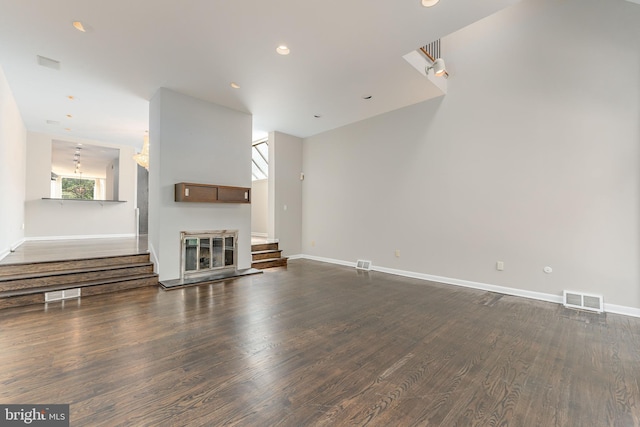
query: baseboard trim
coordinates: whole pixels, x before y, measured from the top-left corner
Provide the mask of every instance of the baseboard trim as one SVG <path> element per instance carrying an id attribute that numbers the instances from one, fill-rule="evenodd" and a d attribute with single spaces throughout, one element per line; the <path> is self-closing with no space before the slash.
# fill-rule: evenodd
<path id="1" fill-rule="evenodd" d="M 112 238 L 125 238 L 136 237 L 135 232 L 130 234 L 110 234 L 88 235 L 76 235 L 54 236 L 46 236 L 26 237 L 25 240 L 28 241 L 35 241 L 58 240 L 76 240 L 89 239 Z"/>
<path id="2" fill-rule="evenodd" d="M 159 274 L 160 266 L 160 264 L 154 247 L 149 241 L 148 245 L 148 249 L 150 254 L 150 259 L 153 264 L 154 268 L 154 273 Z"/>
<path id="3" fill-rule="evenodd" d="M 605 312 L 623 315 L 640 318 L 640 309 L 636 308 L 611 304 L 604 303 L 603 306 Z"/>
<path id="4" fill-rule="evenodd" d="M 329 263 L 334 264 L 351 267 L 355 267 L 357 263 L 353 262 L 349 262 L 336 259 L 320 257 L 311 255 L 301 254 L 299 258 L 313 260 L 321 262 Z"/>
<path id="5" fill-rule="evenodd" d="M 303 259 L 304 257 L 304 255 L 300 254 L 294 254 L 296 255 L 285 256 L 290 260 L 299 259 Z"/>
<path id="6" fill-rule="evenodd" d="M 373 265 L 371 270 L 389 274 L 435 282 L 445 284 L 499 293 L 514 296 L 560 304 L 564 303 L 562 295 L 556 295 L 501 286 L 478 282 L 420 273 L 383 267 Z M 640 317 L 640 309 L 636 308 L 604 303 L 604 308 L 605 312 L 633 317 Z M 355 267 L 356 263 L 329 258 L 301 254 L 298 258 L 312 260 L 345 266 L 351 267 Z"/>
<path id="7" fill-rule="evenodd" d="M 10 245 L 10 247 L 9 251 L 12 252 L 13 252 L 19 247 L 27 240 L 24 237 L 20 239 L 12 245 Z"/>
<path id="8" fill-rule="evenodd" d="M 556 303 L 562 303 L 562 296 L 519 289 L 465 280 L 433 275 L 393 269 L 373 266 L 372 270 L 401 276 L 414 278 L 441 283 L 494 292 L 503 294 Z"/>
<path id="9" fill-rule="evenodd" d="M 8 249 L 3 250 L 0 254 L 0 260 L 4 259 L 7 256 L 14 251 L 25 242 L 25 238 L 21 238 L 16 242 L 14 244 L 10 245 Z"/>

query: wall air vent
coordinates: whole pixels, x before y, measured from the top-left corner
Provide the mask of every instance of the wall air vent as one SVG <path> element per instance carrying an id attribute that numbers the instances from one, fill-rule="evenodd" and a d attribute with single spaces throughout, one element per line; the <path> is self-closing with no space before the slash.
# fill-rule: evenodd
<path id="1" fill-rule="evenodd" d="M 58 291 L 46 292 L 45 295 L 45 302 L 59 301 L 64 299 L 79 298 L 81 295 L 81 288 L 73 288 L 75 289 L 70 289 Z"/>
<path id="2" fill-rule="evenodd" d="M 604 311 L 603 306 L 603 297 L 599 295 L 586 294 L 584 293 L 564 290 L 563 293 L 563 304 L 567 307 L 599 312 L 600 313 Z"/>
<path id="3" fill-rule="evenodd" d="M 37 63 L 41 66 L 49 68 L 56 70 L 60 70 L 60 62 L 56 60 L 38 55 L 37 56 Z"/>
<path id="4" fill-rule="evenodd" d="M 371 270 L 371 265 L 372 265 L 371 261 L 365 260 L 357 260 L 356 265 L 356 269 L 364 270 L 368 271 Z"/>

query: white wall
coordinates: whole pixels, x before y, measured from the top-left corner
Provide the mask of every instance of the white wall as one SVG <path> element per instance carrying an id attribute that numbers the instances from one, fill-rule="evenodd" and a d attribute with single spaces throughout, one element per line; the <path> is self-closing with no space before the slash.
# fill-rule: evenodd
<path id="1" fill-rule="evenodd" d="M 302 182 L 299 177 L 302 170 L 302 139 L 279 132 L 270 132 L 269 137 L 269 180 L 268 199 L 270 216 L 268 222 L 268 234 L 270 238 L 278 238 L 279 246 L 285 256 L 301 254 L 302 218 Z"/>
<path id="2" fill-rule="evenodd" d="M 256 180 L 252 181 L 251 202 L 251 229 L 252 233 L 262 235 L 267 235 L 268 229 L 268 179 L 264 179 L 260 180 Z"/>
<path id="3" fill-rule="evenodd" d="M 2 68 L 0 68 L 0 259 L 7 255 L 9 251 L 21 243 L 24 237 L 23 224 L 24 219 L 26 144 L 26 130 L 14 98 Z"/>
<path id="4" fill-rule="evenodd" d="M 127 203 L 112 203 L 41 200 L 50 196 L 51 156 L 51 143 L 53 139 L 61 139 L 51 135 L 32 132 L 27 133 L 27 169 L 25 215 L 25 236 L 29 239 L 78 238 L 89 236 L 105 237 L 135 235 L 136 226 L 135 219 L 135 205 L 136 165 L 132 158 L 136 151 L 132 147 L 118 146 L 78 138 L 65 138 L 65 140 L 91 145 L 100 145 L 120 149 L 120 163 L 119 198 Z"/>
<path id="5" fill-rule="evenodd" d="M 443 39 L 443 50 L 450 74 L 448 95 L 305 139 L 304 144 L 303 223 L 303 253 L 352 262 L 359 258 L 370 259 L 378 266 L 556 295 L 567 289 L 604 294 L 605 303 L 640 308 L 640 192 L 640 6 L 620 0 L 525 1 Z M 505 261 L 505 272 L 496 271 L 496 261 Z M 553 274 L 543 273 L 545 265 L 553 267 Z"/>
<path id="6" fill-rule="evenodd" d="M 238 268 L 250 268 L 251 205 L 247 204 L 197 203 L 179 203 L 174 201 L 174 184 L 184 182 L 251 187 L 251 147 L 252 117 L 248 115 L 162 88 L 153 97 L 150 104 L 150 156 L 149 179 L 149 240 L 158 262 L 160 280 L 179 279 L 180 267 L 180 231 L 192 231 L 234 229 L 239 231 Z"/>

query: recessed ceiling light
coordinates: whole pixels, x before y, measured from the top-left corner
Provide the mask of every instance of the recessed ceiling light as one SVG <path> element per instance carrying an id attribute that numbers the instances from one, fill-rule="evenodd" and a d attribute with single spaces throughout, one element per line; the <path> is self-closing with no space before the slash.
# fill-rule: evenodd
<path id="1" fill-rule="evenodd" d="M 70 114 L 67 114 L 66 116 L 67 118 L 71 118 L 74 117 Z"/>
<path id="2" fill-rule="evenodd" d="M 362 99 L 367 100 L 368 100 L 372 99 L 372 95 L 364 95 L 363 94 Z"/>
<path id="3" fill-rule="evenodd" d="M 71 128 L 65 128 L 66 131 L 71 131 Z"/>
<path id="4" fill-rule="evenodd" d="M 424 7 L 431 7 L 436 5 L 439 1 L 440 0 L 422 0 L 421 2 Z"/>
<path id="5" fill-rule="evenodd" d="M 281 55 L 287 55 L 290 53 L 290 49 L 285 45 L 281 45 L 276 48 L 277 53 Z"/>
<path id="6" fill-rule="evenodd" d="M 72 24 L 75 29 L 82 32 L 86 32 L 86 31 L 82 23 L 83 22 L 78 21 L 74 21 Z M 424 3 L 424 0 L 423 1 Z"/>
<path id="7" fill-rule="evenodd" d="M 74 100 L 76 98 L 72 95 L 70 95 L 66 97 L 70 100 Z"/>
<path id="8" fill-rule="evenodd" d="M 319 114 L 316 114 L 315 113 L 314 118 L 320 118 L 323 117 Z"/>
<path id="9" fill-rule="evenodd" d="M 230 86 L 235 89 L 239 89 L 240 87 L 237 83 L 233 82 L 232 83 L 231 81 Z"/>

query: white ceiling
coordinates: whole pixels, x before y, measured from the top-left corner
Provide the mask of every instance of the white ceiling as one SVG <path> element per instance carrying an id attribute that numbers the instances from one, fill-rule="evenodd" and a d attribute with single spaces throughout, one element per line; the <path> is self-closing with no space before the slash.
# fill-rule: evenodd
<path id="1" fill-rule="evenodd" d="M 140 147 L 148 122 L 148 102 L 160 86 L 254 115 L 254 137 L 273 130 L 304 137 L 434 97 L 432 86 L 401 57 L 407 53 L 514 3 L 519 0 L 443 0 L 433 8 L 423 8 L 419 0 L 273 0 L 268 2 L 255 0 L 108 0 L 0 0 L 0 61 L 28 129 L 52 134 L 61 138 L 71 136 Z M 36 59 L 37 54 L 60 62 L 60 70 L 38 66 Z M 292 54 L 282 57 L 274 51 L 279 44 L 289 45 Z M 81 20 L 88 31 L 83 33 L 74 29 L 71 22 Z M 239 83 L 240 89 L 230 88 L 230 82 Z M 362 100 L 363 95 L 372 95 L 372 100 Z M 48 119 L 60 124 L 47 124 Z"/>
<path id="2" fill-rule="evenodd" d="M 53 140 L 51 160 L 53 173 L 62 176 L 76 177 L 75 168 L 74 156 L 77 151 L 80 164 L 79 173 L 79 177 L 90 178 L 106 178 L 107 172 L 107 167 L 110 162 L 119 158 L 119 149 L 87 144 L 80 144 L 68 141 L 57 140 Z"/>

